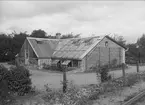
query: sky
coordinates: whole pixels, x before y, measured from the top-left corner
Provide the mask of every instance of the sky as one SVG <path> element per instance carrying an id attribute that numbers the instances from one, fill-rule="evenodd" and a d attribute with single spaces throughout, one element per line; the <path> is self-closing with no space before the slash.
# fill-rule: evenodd
<path id="1" fill-rule="evenodd" d="M 75 34 L 81 34 L 81 37 L 86 37 L 94 35 L 98 36 L 103 35 L 108 35 L 108 34 L 112 35 L 117 34 L 123 36 L 125 40 L 129 43 L 136 42 L 139 37 L 144 33 L 145 33 L 145 1 L 65 1 L 29 1 L 12 1 L 8 0 L 10 1 L 0 1 L 0 32 L 9 33 L 13 32 L 14 30 L 18 33 L 27 31 L 29 33 L 36 29 L 42 29 L 48 33 L 49 34 L 53 35 L 57 32 L 59 32 L 63 34 L 71 33 L 72 32 Z"/>

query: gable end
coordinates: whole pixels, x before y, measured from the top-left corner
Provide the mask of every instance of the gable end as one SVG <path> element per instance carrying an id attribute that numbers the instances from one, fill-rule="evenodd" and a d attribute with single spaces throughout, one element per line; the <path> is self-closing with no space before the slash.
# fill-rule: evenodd
<path id="1" fill-rule="evenodd" d="M 115 40 L 108 36 L 104 36 L 113 42 L 120 46 L 126 50 L 127 48 L 123 45 L 119 43 Z"/>

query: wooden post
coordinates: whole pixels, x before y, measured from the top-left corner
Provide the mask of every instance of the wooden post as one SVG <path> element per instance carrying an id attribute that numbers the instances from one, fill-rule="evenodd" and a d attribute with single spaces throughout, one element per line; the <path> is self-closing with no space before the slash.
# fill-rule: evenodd
<path id="1" fill-rule="evenodd" d="M 101 60 L 100 62 L 101 57 L 100 50 L 100 46 L 99 48 L 99 67 L 101 64 Z"/>
<path id="2" fill-rule="evenodd" d="M 110 61 L 111 63 L 110 54 L 110 47 L 109 50 L 109 69 L 110 67 Z"/>
<path id="3" fill-rule="evenodd" d="M 125 65 L 126 64 L 122 63 L 122 67 L 123 79 L 123 85 L 125 86 L 126 85 L 126 81 L 125 70 Z"/>
<path id="4" fill-rule="evenodd" d="M 97 65 L 96 70 L 96 78 L 98 82 L 97 86 L 98 84 L 98 87 L 101 83 L 101 78 L 100 71 L 100 67 L 101 66 Z"/>
<path id="5" fill-rule="evenodd" d="M 87 67 L 88 67 L 87 63 L 88 65 L 87 60 L 87 56 L 86 54 L 85 65 L 85 71 L 89 70 L 88 69 Z"/>
<path id="6" fill-rule="evenodd" d="M 66 72 L 66 67 L 63 67 L 63 93 L 66 93 L 67 85 Z"/>
<path id="7" fill-rule="evenodd" d="M 121 64 L 121 48 L 119 48 L 119 62 L 117 63 Z"/>
<path id="8" fill-rule="evenodd" d="M 139 62 L 138 60 L 136 64 L 137 68 L 137 74 L 139 71 Z"/>

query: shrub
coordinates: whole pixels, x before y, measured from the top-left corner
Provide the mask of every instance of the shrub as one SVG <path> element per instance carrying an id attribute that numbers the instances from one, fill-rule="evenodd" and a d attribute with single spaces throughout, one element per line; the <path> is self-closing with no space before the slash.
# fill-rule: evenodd
<path id="1" fill-rule="evenodd" d="M 126 84 L 125 85 L 130 87 L 131 86 L 138 82 L 139 82 L 140 78 L 139 80 L 139 75 L 137 74 L 129 74 L 126 79 Z"/>
<path id="2" fill-rule="evenodd" d="M 9 88 L 7 89 L 10 90 L 10 91 L 18 93 L 18 95 L 24 95 L 24 94 L 29 92 L 31 89 L 31 82 L 29 70 L 22 66 L 15 67 L 11 67 L 10 70 L 9 70 L 2 65 L 0 65 L 0 82 L 4 81 L 5 80 L 7 86 L 5 86 Z"/>
<path id="3" fill-rule="evenodd" d="M 0 80 L 5 80 L 8 76 L 8 69 L 2 65 L 0 65 Z"/>
<path id="4" fill-rule="evenodd" d="M 2 104 L 6 105 L 7 101 L 10 100 L 11 102 L 11 97 L 9 93 L 10 93 L 10 89 L 9 91 L 8 86 L 7 80 L 8 74 L 8 69 L 6 68 L 2 65 L 0 65 L 0 105 L 4 105 Z"/>
<path id="5" fill-rule="evenodd" d="M 53 105 L 55 104 L 62 105 L 90 105 L 89 97 L 88 93 L 89 95 L 89 91 L 88 90 L 84 88 L 80 88 L 76 86 L 71 83 L 70 83 L 65 94 L 64 92 L 63 94 L 62 90 L 52 89 L 48 87 L 50 86 L 46 85 L 45 84 L 46 92 L 43 97 L 43 99 Z"/>
<path id="6" fill-rule="evenodd" d="M 99 72 L 101 76 L 101 81 L 103 82 L 107 81 L 111 79 L 111 76 L 109 74 L 109 70 L 108 65 L 103 65 L 105 66 L 101 66 Z"/>
<path id="7" fill-rule="evenodd" d="M 8 80 L 8 86 L 11 91 L 18 93 L 18 95 L 24 95 L 24 94 L 29 92 L 31 89 L 31 79 L 30 78 L 31 74 L 30 76 L 29 70 L 22 66 L 17 66 L 19 67 L 14 67 L 10 68 Z"/>

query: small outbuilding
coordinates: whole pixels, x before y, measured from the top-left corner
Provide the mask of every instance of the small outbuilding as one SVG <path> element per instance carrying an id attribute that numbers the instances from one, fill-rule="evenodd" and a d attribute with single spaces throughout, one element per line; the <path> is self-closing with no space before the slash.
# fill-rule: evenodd
<path id="1" fill-rule="evenodd" d="M 22 61 L 27 65 L 33 64 L 31 65 L 38 65 L 41 69 L 45 63 L 45 65 L 49 65 L 56 64 L 56 65 L 67 64 L 68 66 L 69 67 L 74 67 L 78 68 L 83 71 L 85 71 L 89 70 L 93 67 L 97 65 L 114 64 L 119 65 L 123 63 L 125 63 L 125 47 L 121 45 L 113 39 L 108 36 L 100 37 L 102 36 L 98 36 L 94 37 L 80 38 L 58 39 L 38 38 L 31 37 L 27 37 L 23 45 L 19 54 L 18 53 L 18 58 Z"/>

